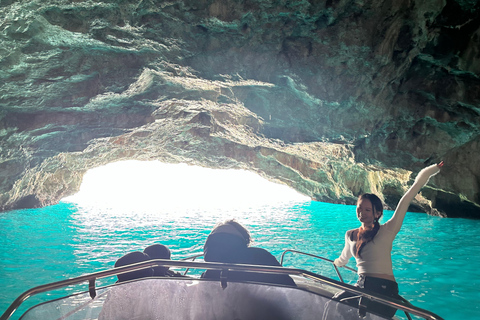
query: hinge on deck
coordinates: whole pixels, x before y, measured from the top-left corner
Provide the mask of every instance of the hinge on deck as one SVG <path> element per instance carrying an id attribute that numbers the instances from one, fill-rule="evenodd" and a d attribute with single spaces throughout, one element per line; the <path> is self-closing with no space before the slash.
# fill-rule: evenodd
<path id="1" fill-rule="evenodd" d="M 89 293 L 91 298 L 94 299 L 96 296 L 95 279 L 96 278 L 91 278 L 93 279 L 89 279 Z"/>
<path id="2" fill-rule="evenodd" d="M 228 270 L 226 269 L 222 269 L 220 274 L 220 278 L 222 289 L 225 289 L 227 286 L 227 276 Z"/>
<path id="3" fill-rule="evenodd" d="M 362 297 L 359 299 L 358 312 L 359 317 L 364 318 L 366 317 L 367 310 L 367 306 L 365 305 L 363 300 L 366 298 Z"/>

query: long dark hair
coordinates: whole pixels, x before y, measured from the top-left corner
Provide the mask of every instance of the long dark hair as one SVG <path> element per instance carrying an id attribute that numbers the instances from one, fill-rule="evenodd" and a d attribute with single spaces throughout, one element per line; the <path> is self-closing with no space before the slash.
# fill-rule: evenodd
<path id="1" fill-rule="evenodd" d="M 361 257 L 361 251 L 365 246 L 369 242 L 373 240 L 378 231 L 380 227 L 379 220 L 383 214 L 383 204 L 380 198 L 374 194 L 366 193 L 359 196 L 357 202 L 361 200 L 367 199 L 372 203 L 373 215 L 379 214 L 378 218 L 375 218 L 374 223 L 374 227 L 370 230 L 359 228 L 358 231 L 355 256 L 357 257 Z"/>

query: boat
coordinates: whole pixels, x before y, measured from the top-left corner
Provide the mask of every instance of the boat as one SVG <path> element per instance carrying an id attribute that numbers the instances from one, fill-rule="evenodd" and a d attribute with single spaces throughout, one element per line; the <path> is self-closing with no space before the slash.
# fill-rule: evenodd
<path id="1" fill-rule="evenodd" d="M 206 262 L 201 259 L 202 254 L 196 254 L 181 260 L 170 260 L 156 259 L 97 272 L 36 287 L 21 294 L 7 309 L 0 318 L 0 320 L 9 320 L 24 302 L 31 296 L 75 285 L 83 286 L 82 291 L 39 303 L 31 307 L 20 316 L 20 320 L 72 320 L 87 319 L 91 320 L 208 319 L 274 319 L 278 320 L 289 319 L 303 320 L 310 319 L 359 319 L 372 320 L 389 319 L 366 308 L 361 303 L 355 306 L 345 301 L 334 299 L 334 295 L 341 291 L 348 291 L 355 295 L 397 309 L 396 318 L 442 320 L 441 317 L 429 311 L 414 306 L 405 301 L 396 300 L 345 283 L 338 267 L 334 265 L 332 260 L 296 250 L 287 250 L 282 253 L 279 266 L 252 265 Z M 337 273 L 338 280 L 305 270 L 283 266 L 285 254 L 296 254 L 309 256 L 331 264 Z M 100 286 L 96 285 L 99 279 L 109 278 L 130 272 L 161 266 L 181 270 L 180 276 L 170 277 L 150 277 Z M 235 274 L 253 274 L 258 276 L 267 275 L 284 275 L 294 279 L 295 286 L 239 279 Z M 221 275 L 216 279 L 203 278 L 198 275 L 207 270 L 216 270 Z M 351 272 L 357 272 L 352 268 L 340 267 Z"/>

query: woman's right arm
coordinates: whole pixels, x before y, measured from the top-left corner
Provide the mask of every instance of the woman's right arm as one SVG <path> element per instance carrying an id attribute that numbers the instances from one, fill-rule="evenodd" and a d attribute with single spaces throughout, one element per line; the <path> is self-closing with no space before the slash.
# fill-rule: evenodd
<path id="1" fill-rule="evenodd" d="M 439 172 L 443 165 L 443 161 L 438 164 L 431 165 L 421 170 L 418 174 L 413 184 L 400 200 L 391 219 L 384 225 L 389 225 L 389 229 L 394 233 L 398 233 L 403 223 L 404 218 L 409 206 L 411 202 L 418 193 L 423 186 L 426 185 L 430 178 L 435 175 Z"/>
<path id="2" fill-rule="evenodd" d="M 334 260 L 334 264 L 337 266 L 345 266 L 348 262 L 352 256 L 350 246 L 350 242 L 348 238 L 349 236 L 349 232 L 347 231 L 345 235 L 345 245 L 341 254 L 338 258 Z"/>

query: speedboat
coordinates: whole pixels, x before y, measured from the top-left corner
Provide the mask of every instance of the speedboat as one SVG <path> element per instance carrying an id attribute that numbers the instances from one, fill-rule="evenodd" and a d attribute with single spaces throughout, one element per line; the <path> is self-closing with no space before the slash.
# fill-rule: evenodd
<path id="1" fill-rule="evenodd" d="M 396 318 L 441 320 L 441 317 L 431 312 L 414 306 L 405 301 L 396 300 L 345 283 L 338 268 L 334 265 L 332 260 L 295 250 L 287 250 L 281 255 L 280 266 L 271 266 L 204 262 L 199 254 L 180 260 L 170 260 L 156 259 L 93 273 L 36 287 L 25 292 L 16 299 L 1 316 L 0 320 L 9 320 L 24 302 L 31 296 L 75 285 L 83 286 L 82 291 L 41 303 L 31 307 L 20 316 L 20 320 L 65 320 L 100 320 L 209 319 L 231 319 L 239 320 L 262 319 L 294 319 L 298 320 L 315 319 L 363 319 L 370 320 L 390 319 L 365 308 L 360 304 L 354 305 L 345 301 L 334 299 L 335 294 L 341 291 L 348 291 L 355 295 L 397 309 Z M 305 255 L 331 263 L 337 274 L 338 280 L 305 270 L 283 266 L 285 253 Z M 170 277 L 154 277 L 142 278 L 101 286 L 96 286 L 97 280 L 144 269 L 160 266 L 181 270 L 180 276 Z M 263 275 L 283 275 L 291 277 L 296 285 L 275 284 L 261 281 Z M 219 275 L 218 279 L 204 278 L 199 275 L 207 270 L 215 270 Z M 256 281 L 241 279 L 238 274 L 248 274 L 257 275 Z M 356 271 L 347 267 L 341 267 L 349 271 Z"/>

